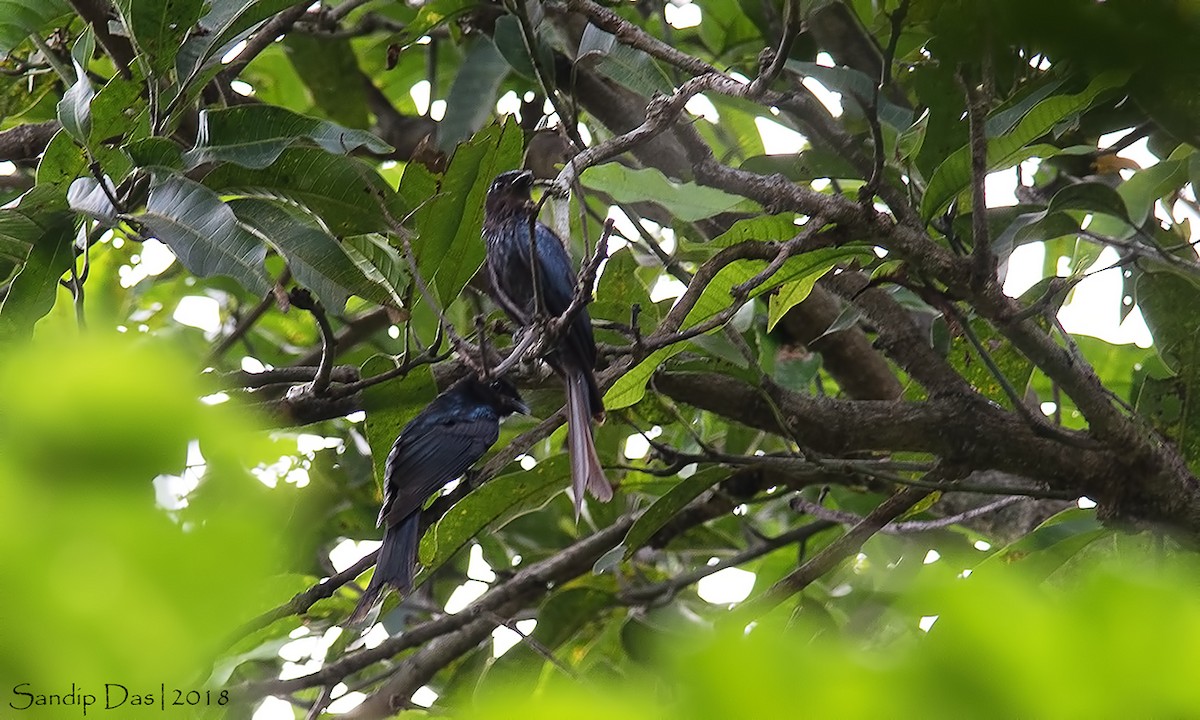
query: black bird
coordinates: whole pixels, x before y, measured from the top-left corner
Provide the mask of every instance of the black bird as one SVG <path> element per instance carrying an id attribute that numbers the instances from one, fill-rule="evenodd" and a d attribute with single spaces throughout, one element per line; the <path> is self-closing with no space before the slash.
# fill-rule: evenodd
<path id="1" fill-rule="evenodd" d="M 376 525 L 385 525 L 385 533 L 373 576 L 349 620 L 350 624 L 361 623 L 389 584 L 404 595 L 411 590 L 416 565 L 422 504 L 435 492 L 447 483 L 459 477 L 498 440 L 500 419 L 515 412 L 529 413 L 514 385 L 503 378 L 484 383 L 473 376 L 467 376 L 439 395 L 404 427 L 391 449 L 385 465 L 384 499 Z"/>
<path id="2" fill-rule="evenodd" d="M 487 269 L 492 299 L 517 323 L 527 329 L 535 320 L 534 274 L 531 268 L 530 229 L 534 229 L 538 290 L 542 303 L 542 316 L 548 318 L 561 316 L 571 304 L 577 281 L 571 260 L 561 240 L 550 228 L 534 219 L 531 195 L 533 176 L 529 171 L 509 171 L 496 176 L 486 197 L 483 233 L 487 248 Z M 590 419 L 604 420 L 602 397 L 593 374 L 596 357 L 596 349 L 591 322 L 586 308 L 582 308 L 574 317 L 546 361 L 565 380 L 568 416 L 568 440 L 576 518 L 581 512 L 584 488 L 601 501 L 611 500 L 614 491 L 603 473 L 595 448 Z"/>

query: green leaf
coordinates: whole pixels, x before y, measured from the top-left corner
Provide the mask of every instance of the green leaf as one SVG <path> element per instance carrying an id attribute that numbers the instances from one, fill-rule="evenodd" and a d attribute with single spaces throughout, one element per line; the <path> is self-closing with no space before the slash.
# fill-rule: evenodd
<path id="1" fill-rule="evenodd" d="M 123 149 L 137 167 L 152 168 L 158 168 L 181 171 L 185 168 L 180 146 L 166 137 L 148 137 L 128 143 Z"/>
<path id="2" fill-rule="evenodd" d="M 404 42 L 412 42 L 427 34 L 431 30 L 447 22 L 455 16 L 476 5 L 477 0 L 433 0 L 422 5 L 413 21 L 405 27 L 402 37 Z"/>
<path id="3" fill-rule="evenodd" d="M 625 549 L 625 559 L 629 559 L 636 551 L 642 547 L 672 518 L 696 498 L 728 476 L 728 471 L 720 468 L 708 468 L 680 481 L 660 497 L 638 517 L 623 541 Z"/>
<path id="4" fill-rule="evenodd" d="M 1124 200 L 1116 190 L 1105 184 L 1097 182 L 1085 182 L 1066 186 L 1055 194 L 1047 207 L 1047 213 L 1075 210 L 1104 213 L 1122 219 L 1129 218 Z"/>
<path id="5" fill-rule="evenodd" d="M 615 36 L 589 23 L 584 30 L 577 53 L 577 63 L 586 66 L 593 66 L 602 74 L 641 95 L 651 98 L 655 93 L 670 94 L 674 86 L 653 59 L 645 52 L 616 41 Z"/>
<path id="6" fill-rule="evenodd" d="M 970 321 L 970 328 L 1011 387 L 1019 394 L 1026 388 L 1034 368 L 1032 363 L 985 320 L 975 318 Z M 999 404 L 1010 407 L 1011 403 L 1000 382 L 990 370 L 974 347 L 964 335 L 959 335 L 952 340 L 949 358 L 951 365 L 975 388 L 986 397 Z"/>
<path id="7" fill-rule="evenodd" d="M 52 310 L 59 287 L 58 280 L 69 270 L 74 259 L 73 247 L 74 227 L 72 214 L 68 212 L 56 192 L 49 188 L 37 187 L 23 195 L 17 207 L 0 209 L 0 250 L 10 255 L 18 255 L 25 246 L 28 255 L 20 257 L 24 262 L 4 296 L 0 298 L 0 344 L 30 337 L 36 322 Z"/>
<path id="8" fill-rule="evenodd" d="M 798 281 L 789 282 L 781 287 L 778 293 L 770 297 L 769 303 L 768 332 L 772 331 L 778 323 L 788 311 L 808 297 L 820 276 L 813 274 Z"/>
<path id="9" fill-rule="evenodd" d="M 201 32 L 190 35 L 178 50 L 175 60 L 175 67 L 181 92 L 187 92 L 206 70 L 215 71 L 223 55 L 230 50 L 253 29 L 267 19 L 295 4 L 294 0 L 212 0 L 207 14 L 201 17 L 198 24 Z"/>
<path id="10" fill-rule="evenodd" d="M 1189 157 L 1194 150 L 1188 146 L 1183 146 L 1180 152 L 1173 153 L 1171 158 L 1160 162 L 1148 168 L 1135 172 L 1133 176 L 1119 186 L 1117 191 L 1124 200 L 1128 208 L 1130 221 L 1137 226 L 1141 226 L 1151 214 L 1154 204 L 1158 199 L 1183 186 L 1188 180 L 1188 169 Z"/>
<path id="11" fill-rule="evenodd" d="M 854 327 L 862 317 L 862 314 L 858 307 L 852 304 L 846 304 L 839 314 L 832 322 L 828 328 L 810 342 L 815 342 L 821 339 L 834 334 Z"/>
<path id="12" fill-rule="evenodd" d="M 486 192 L 496 174 L 520 165 L 522 134 L 518 125 L 511 121 L 488 127 L 458 146 L 440 183 L 438 194 L 416 212 L 416 225 L 419 236 L 413 246 L 418 265 L 425 279 L 434 285 L 440 303 L 445 307 L 455 299 L 482 263 L 485 251 L 481 236 Z"/>
<path id="13" fill-rule="evenodd" d="M 39 32 L 53 20 L 71 12 L 71 6 L 64 0 L 0 0 L 0 56 L 5 56 L 24 42 L 32 34 Z"/>
<path id="14" fill-rule="evenodd" d="M 497 19 L 493 36 L 493 40 L 498 50 L 508 63 L 511 69 L 530 81 L 537 82 L 538 76 L 529 53 L 519 19 L 513 15 L 505 15 Z M 535 32 L 536 48 L 539 55 L 539 61 L 542 68 L 553 68 L 554 63 L 553 49 L 545 42 L 540 33 Z M 552 77 L 552 71 L 545 71 Z"/>
<path id="15" fill-rule="evenodd" d="M 1200 339 L 1194 338 L 1187 349 L 1192 364 L 1185 366 L 1178 376 L 1167 378 L 1147 377 L 1143 382 L 1136 406 L 1139 413 L 1150 420 L 1158 430 L 1175 442 L 1193 473 L 1200 472 L 1200 367 L 1196 364 L 1200 357 Z"/>
<path id="16" fill-rule="evenodd" d="M 114 220 L 118 212 L 109 199 L 109 192 L 115 196 L 116 191 L 109 180 L 105 178 L 108 187 L 108 194 L 98 180 L 92 177 L 79 177 L 71 184 L 67 192 L 67 201 L 72 210 L 86 214 L 94 218 L 110 223 Z"/>
<path id="17" fill-rule="evenodd" d="M 685 349 L 685 344 L 677 343 L 655 351 L 624 373 L 612 384 L 603 397 L 604 407 L 610 411 L 631 406 L 641 401 L 645 394 L 646 383 L 663 362 Z"/>
<path id="18" fill-rule="evenodd" d="M 494 111 L 498 88 L 509 71 L 509 66 L 491 39 L 485 36 L 476 39 L 468 48 L 461 68 L 455 76 L 446 99 L 445 115 L 438 128 L 438 147 L 448 152 L 481 128 Z"/>
<path id="19" fill-rule="evenodd" d="M 429 365 L 421 365 L 402 377 L 375 384 L 363 390 L 363 408 L 366 412 L 365 431 L 371 447 L 375 480 L 382 496 L 386 459 L 392 445 L 405 425 L 410 421 L 430 402 L 438 395 L 437 388 Z M 366 361 L 361 368 L 361 376 L 365 378 L 374 376 L 393 369 L 397 366 L 396 358 L 384 355 L 375 355 Z"/>
<path id="20" fill-rule="evenodd" d="M 369 132 L 347 128 L 335 123 L 298 114 L 284 108 L 270 105 L 245 105 L 226 109 L 206 110 L 200 113 L 198 136 L 195 147 L 182 155 L 189 169 L 210 162 L 231 162 L 250 169 L 262 169 L 274 163 L 286 148 L 305 139 L 311 140 L 328 153 L 344 155 L 362 146 L 375 153 L 386 153 L 392 150 L 390 146 Z"/>
<path id="21" fill-rule="evenodd" d="M 396 249 L 389 244 L 382 236 L 375 234 L 366 234 L 346 237 L 342 241 L 343 249 L 362 275 L 372 284 L 366 290 L 375 287 L 381 290 L 361 296 L 383 305 L 390 305 L 396 308 L 404 308 L 403 292 L 409 281 L 409 273 L 407 264 Z"/>
<path id="22" fill-rule="evenodd" d="M 651 168 L 633 169 L 614 162 L 587 168 L 579 178 L 584 186 L 610 195 L 615 201 L 625 203 L 651 201 L 661 205 L 681 221 L 692 222 L 724 212 L 735 210 L 749 211 L 758 206 L 753 201 L 712 188 L 690 183 L 676 183 L 668 179 L 661 171 Z"/>
<path id="23" fill-rule="evenodd" d="M 298 33 L 289 33 L 284 37 L 283 44 L 286 56 L 312 96 L 313 103 L 326 116 L 338 123 L 355 128 L 369 127 L 365 83 L 354 80 L 362 76 L 356 56 L 348 38 Z"/>
<path id="24" fill-rule="evenodd" d="M 55 187 L 65 189 L 77 178 L 87 172 L 88 162 L 79 146 L 63 128 L 55 134 L 43 153 L 38 165 L 36 178 L 38 186 Z"/>
<path id="25" fill-rule="evenodd" d="M 122 17 L 135 45 L 140 52 L 140 59 L 148 65 L 152 74 L 162 76 L 174 68 L 176 55 L 190 29 L 200 19 L 205 3 L 201 0 L 116 0 L 115 4 Z"/>
<path id="26" fill-rule="evenodd" d="M 344 235 L 387 231 L 389 227 L 385 213 L 385 207 L 399 220 L 403 217 L 394 192 L 373 168 L 353 158 L 331 154 L 317 148 L 291 147 L 282 152 L 276 162 L 265 168 L 256 170 L 230 165 L 221 166 L 204 178 L 204 185 L 227 194 L 274 198 L 286 198 L 296 202 L 320 217 L 334 235 Z"/>
<path id="27" fill-rule="evenodd" d="M 778 173 L 795 182 L 809 182 L 820 178 L 843 179 L 865 179 L 862 171 L 856 168 L 843 158 L 828 149 L 816 147 L 803 150 L 795 154 L 763 155 L 748 158 L 742 165 L 742 169 L 761 174 L 768 175 Z"/>
<path id="28" fill-rule="evenodd" d="M 721 312 L 733 302 L 730 290 L 752 278 L 767 267 L 768 260 L 738 260 L 723 268 L 713 277 L 681 325 L 681 330 L 685 330 Z M 874 257 L 871 252 L 858 248 L 826 248 L 790 258 L 771 277 L 749 293 L 747 302 L 784 283 L 812 278 L 814 282 L 837 264 L 855 257 Z M 655 351 L 627 371 L 609 388 L 604 397 L 604 405 L 611 410 L 622 408 L 636 403 L 644 397 L 646 382 L 662 363 L 683 349 L 683 344 L 676 344 Z"/>
<path id="29" fill-rule="evenodd" d="M 1033 155 L 1027 154 L 1034 149 L 1025 147 L 1048 132 L 1063 119 L 1083 111 L 1099 96 L 1106 91 L 1121 86 L 1127 78 L 1127 73 L 1108 72 L 1096 76 L 1085 90 L 1075 95 L 1055 96 L 1037 103 L 1010 133 L 988 140 L 987 165 L 989 171 L 1012 166 Z M 942 211 L 954 197 L 968 188 L 971 180 L 971 147 L 964 145 L 954 152 L 941 163 L 932 174 L 921 205 L 922 216 L 928 218 Z"/>
<path id="30" fill-rule="evenodd" d="M 787 60 L 786 68 L 807 77 L 815 79 L 830 90 L 851 96 L 865 112 L 874 97 L 877 80 L 860 71 L 847 67 L 829 67 L 810 62 Z M 888 125 L 897 130 L 905 130 L 913 124 L 913 112 L 890 101 L 881 94 L 878 100 L 878 114 L 880 122 Z"/>
<path id="31" fill-rule="evenodd" d="M 596 289 L 596 297 L 589 309 L 590 317 L 626 324 L 630 322 L 633 304 L 641 305 L 641 314 L 652 322 L 657 320 L 655 312 L 656 308 L 650 300 L 648 289 L 636 273 L 639 266 L 631 248 L 627 247 L 618 251 L 608 258 Z M 642 327 L 645 332 L 651 332 L 653 327 Z"/>
<path id="32" fill-rule="evenodd" d="M 64 94 L 57 107 L 58 118 L 64 130 L 81 144 L 86 144 L 91 130 L 91 122 L 90 107 L 95 92 L 84 68 L 75 64 L 76 81 Z"/>
<path id="33" fill-rule="evenodd" d="M 289 205 L 275 201 L 251 198 L 230 201 L 229 205 L 241 223 L 259 238 L 277 249 L 283 256 L 297 281 L 315 293 L 325 308 L 334 313 L 341 313 L 349 295 L 354 294 L 371 299 L 378 296 L 380 288 L 368 280 L 345 251 L 340 243 L 327 233 L 315 220 Z"/>
<path id="34" fill-rule="evenodd" d="M 896 149 L 897 157 L 902 160 L 915 159 L 920 152 L 924 142 L 930 116 L 927 108 L 916 121 L 897 136 Z"/>
<path id="35" fill-rule="evenodd" d="M 1048 519 L 1032 532 L 1007 546 L 990 556 L 975 568 L 976 573 L 990 572 L 998 574 L 1005 565 L 1019 566 L 1030 580 L 1045 580 L 1091 543 L 1112 532 L 1103 527 L 1096 518 L 1094 510 L 1085 510 L 1078 508 L 1069 508 Z"/>
<path id="36" fill-rule="evenodd" d="M 796 216 L 793 212 L 738 220 L 725 231 L 707 244 L 714 248 L 725 248 L 750 240 L 762 242 L 782 242 L 790 239 L 798 233 L 800 228 L 795 222 Z"/>
<path id="37" fill-rule="evenodd" d="M 700 323 L 726 309 L 734 301 L 730 290 L 754 277 L 768 266 L 768 260 L 743 259 L 733 262 L 721 269 L 708 284 L 683 323 L 681 329 Z M 874 255 L 861 248 L 824 248 L 789 258 L 772 276 L 749 293 L 748 300 L 759 296 L 784 283 L 823 275 L 836 265 L 856 257 L 868 260 Z"/>
<path id="38" fill-rule="evenodd" d="M 1200 291 L 1195 284 L 1172 273 L 1160 272 L 1143 272 L 1138 279 L 1136 289 L 1137 304 L 1153 337 L 1155 348 L 1165 364 L 1175 372 L 1180 372 L 1198 359 L 1195 355 L 1196 323 L 1195 313 L 1200 304 Z"/>
<path id="39" fill-rule="evenodd" d="M 127 80 L 117 74 L 102 87 L 91 101 L 91 127 L 87 141 L 90 154 L 106 174 L 118 182 L 131 168 L 128 157 L 116 148 L 133 139 L 149 135 L 149 116 L 143 95 L 144 89 L 142 84 L 133 80 Z"/>
<path id="40" fill-rule="evenodd" d="M 232 277 L 253 294 L 264 295 L 270 286 L 263 268 L 266 247 L 239 223 L 231 208 L 209 189 L 181 176 L 169 176 L 151 189 L 144 213 L 134 216 L 151 234 L 169 247 L 192 273 L 201 277 L 220 275 Z"/>
<path id="41" fill-rule="evenodd" d="M 480 534 L 501 527 L 516 518 L 539 509 L 569 484 L 568 459 L 561 454 L 542 461 L 530 471 L 521 470 L 497 477 L 481 486 L 451 508 L 425 536 L 421 543 L 420 554 L 425 576 L 435 571 Z"/>

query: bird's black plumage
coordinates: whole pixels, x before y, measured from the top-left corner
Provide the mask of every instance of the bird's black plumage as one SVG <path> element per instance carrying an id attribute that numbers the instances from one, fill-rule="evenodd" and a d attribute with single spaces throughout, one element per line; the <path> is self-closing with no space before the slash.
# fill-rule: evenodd
<path id="1" fill-rule="evenodd" d="M 532 217 L 533 207 L 530 196 L 533 175 L 526 171 L 510 171 L 497 176 L 490 188 L 486 200 L 483 233 L 487 249 L 487 272 L 492 297 L 513 320 L 524 327 L 531 326 L 536 315 L 535 298 L 539 293 L 543 305 L 541 315 L 547 318 L 560 316 L 570 307 L 578 281 L 570 257 L 562 242 L 552 230 Z M 585 307 L 580 309 L 564 332 L 555 350 L 545 360 L 564 378 L 567 393 L 568 439 L 576 512 L 578 518 L 585 488 L 603 502 L 612 498 L 612 489 L 604 475 L 594 446 L 591 418 L 602 419 L 604 414 L 602 398 L 593 373 L 596 357 L 596 349 L 590 317 Z"/>
<path id="2" fill-rule="evenodd" d="M 415 572 L 421 507 L 429 497 L 447 483 L 459 477 L 487 451 L 499 436 L 499 421 L 512 412 L 528 412 L 514 385 L 503 379 L 485 383 L 469 375 L 439 395 L 404 427 L 392 447 L 385 464 L 384 497 L 377 524 L 385 527 L 385 534 L 373 577 L 350 618 L 351 623 L 361 622 L 389 584 L 402 593 L 409 593 Z"/>

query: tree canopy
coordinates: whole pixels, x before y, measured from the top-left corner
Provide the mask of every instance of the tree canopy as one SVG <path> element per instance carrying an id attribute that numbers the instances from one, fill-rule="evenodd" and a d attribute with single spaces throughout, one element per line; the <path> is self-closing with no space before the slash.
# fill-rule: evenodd
<path id="1" fill-rule="evenodd" d="M 1200 608 L 1191 585 L 1200 535 L 1200 230 L 1198 10 L 1170 0 L 750 0 L 411 0 L 0 0 L 0 453 L 1 691 L 11 708 L 41 710 L 74 689 L 111 705 L 176 705 L 180 716 L 375 717 L 445 713 L 465 717 L 776 717 L 806 711 L 838 717 L 1190 716 L 1200 704 L 1195 684 L 1180 676 L 1200 639 Z M 595 441 L 617 497 L 572 516 L 561 383 L 537 356 L 545 326 L 522 337 L 484 293 L 483 197 L 496 174 L 521 166 L 537 176 L 540 219 L 557 230 L 578 264 L 599 347 L 597 373 L 608 412 Z M 399 429 L 456 378 L 502 368 L 523 391 L 533 415 L 509 418 L 487 458 L 425 508 L 416 592 L 388 599 L 365 637 L 345 624 L 374 562 L 375 525 L 383 460 Z M 1128 329 L 1144 321 L 1149 347 L 1092 336 L 1064 308 Z M 1084 290 L 1105 279 L 1122 289 L 1084 308 Z"/>

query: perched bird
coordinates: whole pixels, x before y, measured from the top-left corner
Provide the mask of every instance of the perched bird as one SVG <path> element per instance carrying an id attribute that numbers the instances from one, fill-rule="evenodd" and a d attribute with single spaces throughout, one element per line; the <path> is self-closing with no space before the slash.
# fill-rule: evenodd
<path id="1" fill-rule="evenodd" d="M 529 171 L 508 171 L 497 176 L 490 187 L 486 199 L 483 233 L 487 249 L 487 270 L 492 299 L 517 323 L 526 328 L 533 324 L 536 315 L 533 258 L 536 252 L 537 293 L 542 301 L 541 316 L 549 319 L 562 315 L 572 303 L 577 281 L 570 258 L 562 242 L 550 228 L 534 219 L 531 193 L 533 178 Z M 558 340 L 556 348 L 545 360 L 564 379 L 567 399 L 568 441 L 576 519 L 580 514 L 585 486 L 598 500 L 609 501 L 614 491 L 603 473 L 595 448 L 591 419 L 603 420 L 604 414 L 602 398 L 593 373 L 596 357 L 596 349 L 590 317 L 585 307 L 581 308 Z M 531 245 L 531 227 L 535 243 Z"/>
<path id="2" fill-rule="evenodd" d="M 528 414 L 528 410 L 514 386 L 506 380 L 499 379 L 486 383 L 469 374 L 438 396 L 404 427 L 392 447 L 385 464 L 384 499 L 376 525 L 385 525 L 385 533 L 373 576 L 348 621 L 352 624 L 361 623 L 389 584 L 404 595 L 410 591 L 415 573 L 422 505 L 435 492 L 447 483 L 459 477 L 487 451 L 498 439 L 500 419 L 515 412 Z"/>

